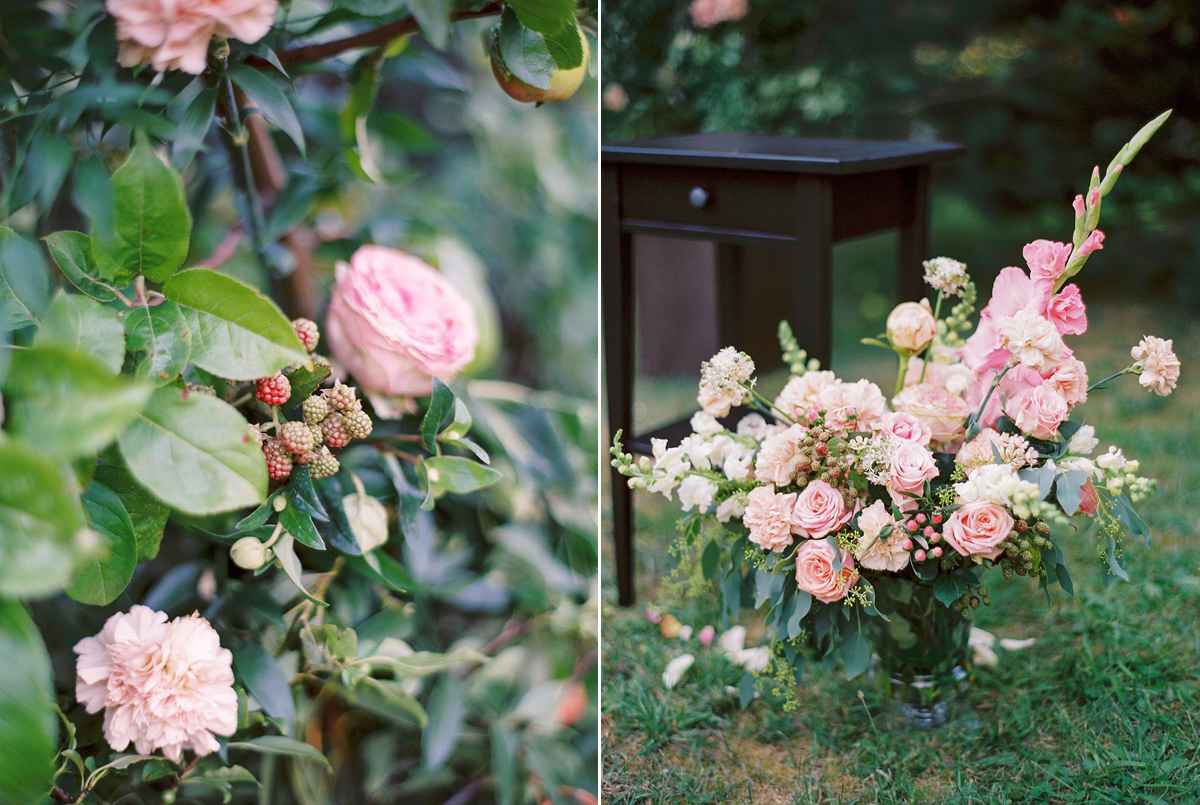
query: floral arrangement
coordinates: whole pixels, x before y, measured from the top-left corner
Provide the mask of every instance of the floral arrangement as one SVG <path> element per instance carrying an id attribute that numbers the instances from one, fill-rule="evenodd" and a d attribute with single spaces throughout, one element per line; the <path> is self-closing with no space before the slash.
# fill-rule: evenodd
<path id="1" fill-rule="evenodd" d="M 911 602 L 914 589 L 932 593 L 940 607 L 963 616 L 991 600 L 981 572 L 996 566 L 1006 580 L 1021 576 L 1073 590 L 1059 545 L 1072 518 L 1090 518 L 1111 578 L 1128 578 L 1118 561 L 1125 538 L 1147 539 L 1147 528 L 1134 509 L 1156 487 L 1115 445 L 1098 454 L 1095 428 L 1071 416 L 1096 388 L 1123 374 L 1136 374 L 1145 388 L 1163 396 L 1174 389 L 1181 368 L 1170 341 L 1147 335 L 1133 350 L 1130 365 L 1094 384 L 1065 339 L 1087 331 L 1086 309 L 1073 278 L 1105 238 L 1097 227 L 1101 203 L 1126 165 L 1165 120 L 1169 112 L 1146 125 L 1073 203 L 1075 226 L 1071 243 L 1036 240 L 1022 250 L 1028 268 L 1003 268 L 969 338 L 977 293 L 963 263 L 944 257 L 925 262 L 925 279 L 936 301 L 903 302 L 889 314 L 885 335 L 867 342 L 892 350 L 899 362 L 892 398 L 868 380 L 844 381 L 807 358 L 783 322 L 779 338 L 792 375 L 774 401 L 757 392 L 752 358 L 729 346 L 703 364 L 692 433 L 675 447 L 656 439 L 652 456 L 637 462 L 615 442 L 612 461 L 633 487 L 679 498 L 690 544 L 708 521 L 722 526 L 698 555 L 706 577 L 719 576 L 726 614 L 736 615 L 744 598 L 768 609 L 767 629 L 786 665 L 800 665 L 796 642 L 804 634 L 831 659 L 839 652 L 851 677 L 867 669 L 870 654 L 865 638 L 874 626 L 895 637 L 896 581 L 910 583 L 900 602 Z M 728 427 L 720 419 L 742 404 L 756 409 Z"/>

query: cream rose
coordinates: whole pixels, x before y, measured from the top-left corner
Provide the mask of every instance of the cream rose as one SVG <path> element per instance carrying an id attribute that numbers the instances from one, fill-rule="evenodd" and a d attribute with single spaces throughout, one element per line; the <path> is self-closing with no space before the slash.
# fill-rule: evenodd
<path id="1" fill-rule="evenodd" d="M 748 530 L 750 541 L 767 550 L 781 552 L 793 543 L 792 528 L 792 515 L 797 493 L 777 494 L 770 486 L 761 486 L 751 490 L 747 497 L 746 508 L 741 520 Z"/>
<path id="2" fill-rule="evenodd" d="M 353 375 L 365 392 L 394 397 L 413 397 L 431 394 L 433 376 L 448 383 L 474 356 L 479 334 L 472 306 L 443 276 L 418 259 L 396 250 L 377 246 L 363 246 L 352 256 L 351 262 L 338 264 L 326 321 L 326 336 L 334 357 Z"/>
<path id="3" fill-rule="evenodd" d="M 896 412 L 908 414 L 914 417 L 930 429 L 932 442 L 946 444 L 961 438 L 965 421 L 970 412 L 970 408 L 963 398 L 949 393 L 928 383 L 911 386 L 905 389 L 893 399 L 893 406 Z"/>
<path id="4" fill-rule="evenodd" d="M 820 601 L 830 603 L 844 598 L 849 587 L 857 581 L 859 574 L 854 568 L 853 556 L 841 551 L 841 571 L 834 571 L 835 551 L 825 539 L 804 541 L 796 551 L 796 579 L 798 588 L 808 592 Z"/>
<path id="5" fill-rule="evenodd" d="M 943 536 L 947 543 L 963 556 L 979 555 L 992 560 L 997 559 L 1003 551 L 1002 544 L 1013 528 L 1014 522 L 1012 517 L 1003 507 L 983 500 L 964 504 L 953 512 L 943 528 Z"/>
<path id="6" fill-rule="evenodd" d="M 886 330 L 889 341 L 895 346 L 913 353 L 921 351 L 933 338 L 936 332 L 936 323 L 928 299 L 923 299 L 919 302 L 903 302 L 895 307 L 886 319 Z"/>
<path id="7" fill-rule="evenodd" d="M 803 537 L 820 538 L 835 531 L 851 519 L 853 512 L 846 507 L 842 494 L 824 481 L 817 480 L 809 484 L 796 498 L 792 518 L 792 530 Z"/>
<path id="8" fill-rule="evenodd" d="M 858 527 L 862 534 L 855 556 L 858 564 L 869 569 L 897 572 L 905 567 L 909 562 L 909 552 L 903 548 L 905 533 L 900 529 L 895 527 L 895 522 L 889 510 L 882 500 L 877 500 L 858 515 Z M 887 526 L 894 526 L 892 531 L 886 538 L 880 535 Z"/>
<path id="9" fill-rule="evenodd" d="M 269 31 L 278 5 L 277 0 L 106 0 L 106 8 L 116 21 L 116 30 L 119 43 L 118 60 L 124 66 L 146 63 L 161 71 L 171 68 L 199 75 L 206 67 L 209 42 L 214 36 L 234 38 L 247 43 L 255 43 Z"/>

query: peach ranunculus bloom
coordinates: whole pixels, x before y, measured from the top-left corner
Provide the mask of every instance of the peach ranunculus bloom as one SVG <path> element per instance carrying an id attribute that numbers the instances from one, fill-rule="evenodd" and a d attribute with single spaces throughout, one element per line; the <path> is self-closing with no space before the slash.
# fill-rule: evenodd
<path id="1" fill-rule="evenodd" d="M 214 36 L 234 38 L 249 44 L 258 41 L 270 30 L 278 4 L 277 0 L 106 0 L 106 9 L 116 19 L 117 37 L 120 42 L 118 60 L 125 67 L 147 62 L 160 72 L 172 68 L 199 75 L 205 70 L 209 43 Z"/>
<path id="2" fill-rule="evenodd" d="M 710 28 L 722 22 L 737 20 L 745 16 L 748 10 L 748 0 L 692 0 L 689 6 L 689 13 L 695 25 L 701 28 Z"/>
<path id="3" fill-rule="evenodd" d="M 356 380 L 367 394 L 385 397 L 409 398 L 431 394 L 433 376 L 447 383 L 473 359 L 479 338 L 474 309 L 464 296 L 438 272 L 415 257 L 390 248 L 368 245 L 356 250 L 349 263 L 338 263 L 324 330 L 333 356 Z"/>
<path id="4" fill-rule="evenodd" d="M 853 557 L 845 551 L 841 551 L 841 570 L 835 573 L 833 563 L 836 555 L 828 540 L 822 539 L 804 541 L 796 551 L 796 579 L 798 588 L 808 592 L 824 603 L 831 603 L 840 600 L 846 596 L 847 590 L 857 582 L 859 575 L 855 569 Z"/>
<path id="5" fill-rule="evenodd" d="M 105 710 L 104 735 L 110 746 L 119 753 L 132 743 L 139 754 L 146 755 L 161 749 L 164 755 L 178 762 L 184 748 L 204 756 L 220 748 L 214 735 L 231 736 L 237 728 L 237 707 L 231 651 L 221 647 L 218 635 L 208 621 L 196 614 L 167 621 L 167 615 L 137 604 L 128 612 L 111 615 L 100 634 L 81 640 L 74 648 L 77 658 L 76 696 L 90 714 Z"/>
<path id="6" fill-rule="evenodd" d="M 1130 351 L 1133 359 L 1143 365 L 1139 375 L 1139 383 L 1144 387 L 1162 396 L 1168 396 L 1176 386 L 1180 373 L 1180 362 L 1173 350 L 1173 340 L 1166 340 L 1153 336 L 1146 336 Z"/>

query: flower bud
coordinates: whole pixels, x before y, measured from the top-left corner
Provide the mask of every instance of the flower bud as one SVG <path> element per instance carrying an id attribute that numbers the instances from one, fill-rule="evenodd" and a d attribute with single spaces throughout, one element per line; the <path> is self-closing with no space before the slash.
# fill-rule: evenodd
<path id="1" fill-rule="evenodd" d="M 248 536 L 240 539 L 234 543 L 230 550 L 230 556 L 239 567 L 250 570 L 255 570 L 266 564 L 269 550 L 258 538 Z"/>

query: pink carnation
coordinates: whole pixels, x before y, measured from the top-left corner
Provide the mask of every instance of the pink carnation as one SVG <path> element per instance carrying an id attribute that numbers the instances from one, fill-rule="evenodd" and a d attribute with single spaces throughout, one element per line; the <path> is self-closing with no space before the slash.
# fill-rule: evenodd
<path id="1" fill-rule="evenodd" d="M 795 502 L 792 519 L 792 530 L 803 537 L 820 538 L 837 530 L 851 519 L 853 511 L 846 507 L 842 494 L 824 481 L 817 480 L 811 483 L 799 494 Z"/>
<path id="2" fill-rule="evenodd" d="M 1014 525 L 1013 517 L 1003 508 L 993 503 L 981 500 L 964 504 L 953 512 L 943 528 L 943 536 L 948 544 L 963 556 L 979 555 L 989 559 L 997 559 L 1003 552 L 1003 545 Z"/>
<path id="3" fill-rule="evenodd" d="M 1071 244 L 1061 243 L 1040 239 L 1027 244 L 1023 249 L 1022 253 L 1034 280 L 1057 280 L 1062 274 L 1072 249 Z"/>
<path id="4" fill-rule="evenodd" d="M 854 568 L 854 559 L 849 553 L 842 551 L 840 557 L 841 567 L 840 571 L 834 571 L 834 562 L 837 555 L 827 540 L 806 540 L 796 551 L 796 578 L 798 588 L 808 592 L 820 601 L 830 603 L 844 598 L 848 589 L 857 581 L 859 574 Z"/>
<path id="5" fill-rule="evenodd" d="M 277 0 L 106 0 L 106 9 L 116 18 L 119 47 L 118 59 L 124 67 L 146 62 L 161 71 L 172 68 L 195 74 L 203 73 L 206 65 L 209 42 L 214 36 L 234 38 L 250 44 L 258 41 L 269 31 L 278 5 Z"/>
<path id="6" fill-rule="evenodd" d="M 805 454 L 800 451 L 801 441 L 809 431 L 806 427 L 798 425 L 793 425 L 778 433 L 769 436 L 763 441 L 755 461 L 755 478 L 762 483 L 772 483 L 778 486 L 785 486 L 794 480 L 797 468 L 805 458 Z"/>
<path id="7" fill-rule="evenodd" d="M 1173 340 L 1166 340 L 1153 336 L 1145 336 L 1131 351 L 1131 355 L 1142 367 L 1139 373 L 1139 383 L 1144 387 L 1162 396 L 1168 396 L 1176 385 L 1180 374 L 1181 364 L 1173 349 Z"/>
<path id="8" fill-rule="evenodd" d="M 1062 394 L 1068 405 L 1073 406 L 1083 403 L 1087 400 L 1088 378 L 1085 364 L 1073 357 L 1067 359 L 1057 367 L 1046 381 L 1049 386 Z"/>
<path id="9" fill-rule="evenodd" d="M 1054 439 L 1060 426 L 1068 418 L 1070 409 L 1064 396 L 1049 384 L 1044 383 L 1031 391 L 1011 400 L 1008 405 L 1007 412 L 1022 432 L 1039 439 Z"/>
<path id="10" fill-rule="evenodd" d="M 413 397 L 431 394 L 434 375 L 446 383 L 473 359 L 479 335 L 472 306 L 442 275 L 418 259 L 397 250 L 376 246 L 364 246 L 354 253 L 349 264 L 339 263 L 326 319 L 326 333 L 332 353 L 368 393 L 398 397 Z"/>
<path id="11" fill-rule="evenodd" d="M 797 493 L 777 494 L 770 486 L 760 486 L 750 491 L 747 497 L 747 504 L 742 520 L 749 532 L 749 540 L 767 550 L 781 552 L 792 544 L 792 516 Z"/>
<path id="12" fill-rule="evenodd" d="M 832 428 L 852 430 L 869 430 L 875 427 L 887 413 L 887 401 L 878 387 L 869 381 L 862 379 L 852 383 L 838 382 L 826 387 L 818 394 L 817 409 L 826 411 L 825 423 Z"/>
<path id="13" fill-rule="evenodd" d="M 73 649 L 77 655 L 76 697 L 91 714 L 105 709 L 104 736 L 114 751 L 124 751 L 130 743 L 144 756 L 161 748 L 164 755 L 178 761 L 184 748 L 203 756 L 220 748 L 213 735 L 231 736 L 237 728 L 237 703 L 230 651 L 221 647 L 218 635 L 208 622 L 197 614 L 167 622 L 167 615 L 137 604 L 128 612 L 111 615 L 99 635 L 81 640 Z"/>
<path id="14" fill-rule="evenodd" d="M 1062 291 L 1049 300 L 1046 312 L 1047 319 L 1053 323 L 1059 332 L 1064 335 L 1076 335 L 1084 333 L 1087 328 L 1086 310 L 1079 290 L 1076 284 L 1072 283 L 1065 286 Z"/>

